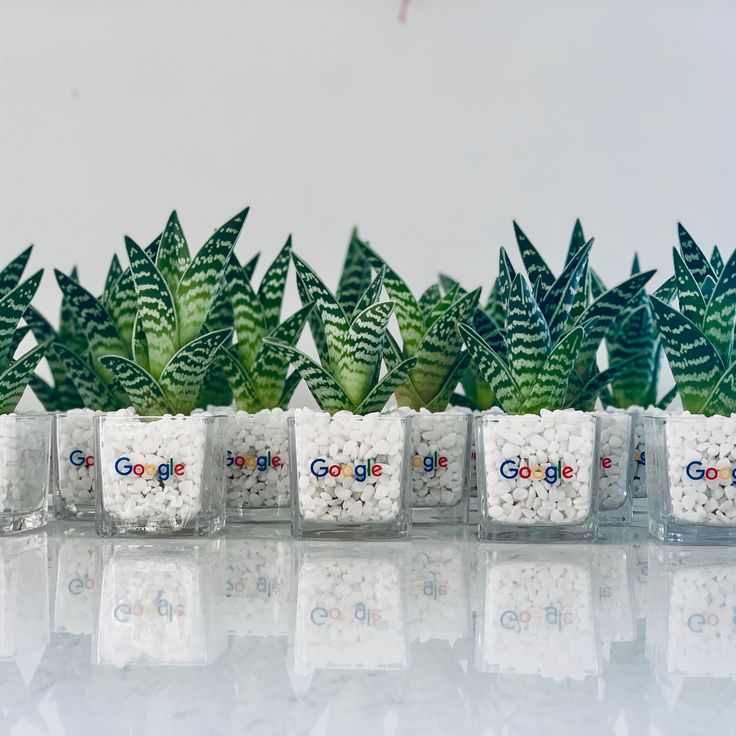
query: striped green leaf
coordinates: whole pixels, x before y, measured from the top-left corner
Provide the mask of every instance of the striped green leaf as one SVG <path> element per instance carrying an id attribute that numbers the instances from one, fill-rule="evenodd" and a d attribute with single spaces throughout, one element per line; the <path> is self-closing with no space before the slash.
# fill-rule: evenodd
<path id="1" fill-rule="evenodd" d="M 203 332 L 209 332 L 221 329 L 234 329 L 234 313 L 228 290 L 224 282 L 222 282 L 218 290 L 207 317 L 204 324 Z"/>
<path id="2" fill-rule="evenodd" d="M 462 407 L 476 411 L 482 410 L 476 401 L 472 398 L 460 393 L 453 393 L 450 402 L 452 406 Z"/>
<path id="3" fill-rule="evenodd" d="M 271 344 L 285 354 L 304 380 L 318 405 L 324 411 L 332 413 L 345 409 L 354 409 L 355 407 L 337 382 L 329 372 L 303 353 L 295 348 L 266 338 L 266 342 Z"/>
<path id="4" fill-rule="evenodd" d="M 590 269 L 591 283 L 591 295 L 593 300 L 597 300 L 608 291 L 606 286 L 598 274 L 592 269 Z"/>
<path id="5" fill-rule="evenodd" d="M 395 314 L 398 324 L 403 344 L 403 355 L 410 357 L 417 354 L 424 334 L 424 320 L 421 310 L 417 301 L 409 288 L 393 269 L 386 267 L 384 275 L 384 286 L 390 298 L 395 304 Z"/>
<path id="6" fill-rule="evenodd" d="M 358 313 L 357 305 L 359 300 L 366 290 L 371 282 L 371 265 L 366 255 L 362 241 L 358 237 L 354 228 L 348 247 L 336 294 L 337 299 L 343 308 L 346 314 L 351 315 Z"/>
<path id="7" fill-rule="evenodd" d="M 137 298 L 134 281 L 130 269 L 126 269 L 110 291 L 104 305 L 110 316 L 124 345 L 130 346 L 132 342 L 137 310 Z M 126 243 L 135 243 L 131 239 L 126 239 Z"/>
<path id="8" fill-rule="evenodd" d="M 364 310 L 378 301 L 383 287 L 384 267 L 378 271 L 374 280 L 370 282 L 364 291 L 360 296 L 350 317 L 351 322 Z"/>
<path id="9" fill-rule="evenodd" d="M 58 333 L 59 341 L 63 343 L 72 350 L 79 355 L 85 354 L 88 350 L 88 345 L 86 337 L 81 326 L 77 321 L 74 311 L 71 307 L 67 298 L 63 297 L 61 303 L 59 328 Z M 70 272 L 70 278 L 76 282 L 79 281 L 76 267 Z"/>
<path id="10" fill-rule="evenodd" d="M 0 299 L 0 366 L 5 366 L 13 357 L 11 350 L 18 325 L 21 319 L 28 308 L 37 290 L 44 271 L 39 271 L 27 280 L 17 285 Z"/>
<path id="11" fill-rule="evenodd" d="M 172 412 L 172 408 L 168 403 L 159 385 L 149 373 L 132 361 L 126 358 L 117 356 L 104 356 L 102 360 L 103 365 L 115 376 L 115 380 L 125 394 L 130 404 L 140 416 L 160 416 Z"/>
<path id="12" fill-rule="evenodd" d="M 326 336 L 323 324 L 318 309 L 313 309 L 310 313 L 308 320 L 314 343 L 321 363 L 325 368 L 329 367 L 330 359 Z M 296 279 L 299 296 L 303 306 L 312 303 L 310 295 L 304 282 L 297 271 Z"/>
<path id="13" fill-rule="evenodd" d="M 10 359 L 14 359 L 17 352 L 22 342 L 31 331 L 29 325 L 17 326 L 8 350 L 8 355 Z M 49 337 L 46 341 L 50 343 L 53 338 Z"/>
<path id="14" fill-rule="evenodd" d="M 190 263 L 190 257 L 188 245 L 176 211 L 172 211 L 159 241 L 159 245 L 155 260 L 156 266 L 168 287 L 170 294 L 176 294 L 180 283 Z"/>
<path id="15" fill-rule="evenodd" d="M 638 253 L 635 252 L 633 259 L 630 275 L 635 275 L 641 272 L 641 270 Z"/>
<path id="16" fill-rule="evenodd" d="M 53 343 L 50 349 L 64 366 L 65 372 L 81 399 L 81 403 L 77 404 L 75 408 L 82 406 L 96 410 L 105 411 L 111 411 L 119 408 L 115 396 L 102 379 L 90 366 L 87 362 L 74 353 L 61 343 Z"/>
<path id="17" fill-rule="evenodd" d="M 675 386 L 669 391 L 657 402 L 656 406 L 663 410 L 667 409 L 674 400 L 678 394 L 677 386 Z"/>
<path id="18" fill-rule="evenodd" d="M 18 285 L 31 255 L 33 246 L 29 246 L 7 265 L 0 273 L 0 298 Z"/>
<path id="19" fill-rule="evenodd" d="M 231 337 L 231 330 L 221 330 L 200 336 L 181 348 L 171 359 L 161 373 L 159 384 L 168 403 L 176 412 L 188 414 L 196 407 L 196 402 L 209 367 L 217 357 L 217 352 Z"/>
<path id="20" fill-rule="evenodd" d="M 710 263 L 702 251 L 689 234 L 682 224 L 678 223 L 678 235 L 682 257 L 693 277 L 696 283 L 701 288 L 703 295 L 706 299 L 709 297 L 711 289 L 710 285 L 714 285 L 717 278 L 715 273 Z"/>
<path id="21" fill-rule="evenodd" d="M 724 263 L 723 258 L 719 249 L 717 245 L 714 245 L 712 251 L 710 259 L 710 263 L 716 277 L 720 277 L 720 275 L 724 267 Z"/>
<path id="22" fill-rule="evenodd" d="M 521 393 L 526 394 L 536 380 L 551 347 L 548 326 L 538 305 L 534 299 L 527 279 L 522 274 L 517 274 L 512 286 L 506 318 L 505 330 L 508 348 L 508 364 L 515 383 Z"/>
<path id="23" fill-rule="evenodd" d="M 564 407 L 570 377 L 573 372 L 580 347 L 584 337 L 584 330 L 580 327 L 576 327 L 566 334 L 547 357 L 540 372 L 526 397 L 519 397 L 523 402 L 523 411 L 527 413 L 538 413 L 542 408 L 555 409 Z"/>
<path id="24" fill-rule="evenodd" d="M 150 371 L 150 366 L 147 340 L 142 321 L 137 314 L 134 329 L 134 333 L 132 343 L 132 356 L 136 363 L 149 373 Z"/>
<path id="25" fill-rule="evenodd" d="M 301 381 L 301 376 L 298 371 L 294 370 L 287 378 L 284 384 L 284 387 L 278 405 L 281 408 L 285 410 L 288 408 L 295 391 Z"/>
<path id="26" fill-rule="evenodd" d="M 610 383 L 626 372 L 631 370 L 630 361 L 610 366 L 605 370 L 594 374 L 576 394 L 574 408 L 584 411 L 592 411 L 599 396 Z"/>
<path id="27" fill-rule="evenodd" d="M 138 298 L 138 308 L 137 321 L 146 337 L 149 371 L 154 378 L 158 379 L 169 361 L 177 351 L 177 340 L 178 334 L 177 317 L 172 296 L 166 281 L 153 262 L 140 247 L 130 243 L 126 243 L 131 268 Z M 166 234 L 164 234 L 159 254 L 165 253 Z"/>
<path id="28" fill-rule="evenodd" d="M 516 273 L 505 249 L 502 247 L 499 253 L 499 274 L 494 284 L 493 290 L 486 306 L 486 310 L 498 325 L 504 325 L 509 295 L 511 291 L 511 286 L 516 275 Z"/>
<path id="29" fill-rule="evenodd" d="M 14 411 L 39 363 L 42 359 L 48 344 L 44 343 L 35 347 L 16 361 L 6 367 L 0 375 L 0 414 L 6 414 Z M 39 458 L 39 462 L 43 462 L 44 458 Z M 48 458 L 44 459 L 48 463 Z"/>
<path id="30" fill-rule="evenodd" d="M 440 273 L 438 277 L 439 285 L 441 292 L 445 293 L 451 289 L 456 286 L 460 286 L 458 281 L 450 276 L 445 274 Z"/>
<path id="31" fill-rule="evenodd" d="M 330 366 L 337 366 L 346 342 L 349 329 L 349 321 L 342 307 L 334 296 L 308 264 L 293 252 L 292 256 L 298 277 L 302 282 L 308 301 L 314 303 L 314 310 L 319 316 L 324 332 Z"/>
<path id="32" fill-rule="evenodd" d="M 248 213 L 246 208 L 216 231 L 212 237 L 208 240 L 189 264 L 179 283 L 174 299 L 178 321 L 179 338 L 178 345 L 185 345 L 199 336 L 223 278 L 229 260 Z"/>
<path id="33" fill-rule="evenodd" d="M 244 274 L 248 280 L 252 280 L 254 273 L 260 258 L 260 253 L 256 253 L 249 261 L 242 266 Z"/>
<path id="34" fill-rule="evenodd" d="M 555 281 L 554 274 L 531 242 L 514 220 L 513 225 L 518 246 L 530 283 L 535 283 L 539 277 L 542 288 L 545 293 L 551 288 Z"/>
<path id="35" fill-rule="evenodd" d="M 510 371 L 502 359 L 472 327 L 461 324 L 459 328 L 471 358 L 472 364 L 490 386 L 500 406 L 507 412 L 514 413 L 522 404 L 523 398 Z"/>
<path id="36" fill-rule="evenodd" d="M 736 326 L 736 251 L 734 251 L 725 266 L 721 268 L 721 272 L 717 282 L 708 302 L 702 324 L 703 333 L 720 355 L 724 365 L 729 365 L 732 359 L 734 336 L 734 330 Z"/>
<path id="37" fill-rule="evenodd" d="M 376 383 L 368 394 L 357 408 L 355 413 L 362 414 L 366 414 L 383 410 L 391 397 L 401 385 L 405 384 L 408 378 L 410 372 L 416 364 L 416 358 L 411 357 L 406 359 L 388 371 L 380 381 Z"/>
<path id="38" fill-rule="evenodd" d="M 115 285 L 122 274 L 122 268 L 117 255 L 115 254 L 112 259 L 107 273 L 101 299 L 103 305 L 107 307 L 110 297 L 114 290 Z M 76 277 L 73 280 L 78 281 Z"/>
<path id="39" fill-rule="evenodd" d="M 426 329 L 430 329 L 433 324 L 449 309 L 456 300 L 460 292 L 460 288 L 458 284 L 444 294 L 441 298 L 432 308 L 428 313 L 425 313 L 425 321 Z"/>
<path id="40" fill-rule="evenodd" d="M 264 275 L 258 291 L 258 297 L 262 306 L 262 313 L 266 331 L 270 332 L 279 324 L 288 272 L 291 260 L 291 236 L 289 236 L 285 244 Z"/>
<path id="41" fill-rule="evenodd" d="M 59 341 L 59 337 L 56 332 L 47 320 L 37 311 L 33 307 L 29 307 L 24 314 L 24 320 L 30 329 L 37 343 L 47 342 L 51 343 Z M 63 365 L 56 356 L 53 349 L 48 349 L 46 356 L 47 362 L 49 365 L 54 383 L 54 388 L 50 389 L 58 391 L 66 379 L 66 372 Z"/>
<path id="42" fill-rule="evenodd" d="M 666 303 L 670 304 L 677 295 L 677 280 L 675 276 L 669 278 L 653 292 L 653 296 Z"/>
<path id="43" fill-rule="evenodd" d="M 257 391 L 251 380 L 247 370 L 241 364 L 236 353 L 229 349 L 224 348 L 219 351 L 217 359 L 226 377 L 234 398 L 238 410 L 247 411 L 253 413 L 259 411 L 262 407 Z"/>
<path id="44" fill-rule="evenodd" d="M 440 412 L 446 410 L 453 394 L 459 383 L 461 376 L 468 366 L 470 359 L 470 355 L 467 351 L 463 351 L 458 354 L 452 367 L 448 373 L 444 383 L 435 396 L 426 404 L 426 408 L 432 412 Z"/>
<path id="45" fill-rule="evenodd" d="M 62 401 L 56 388 L 51 386 L 43 379 L 34 373 L 30 378 L 28 384 L 36 397 L 41 403 L 45 410 L 49 412 L 66 411 L 70 408 L 75 408 L 71 406 L 67 407 L 63 405 Z M 81 406 L 80 402 L 77 406 Z"/>
<path id="46" fill-rule="evenodd" d="M 261 303 L 249 280 L 233 254 L 226 272 L 226 285 L 233 312 L 233 321 L 238 344 L 238 352 L 242 363 L 250 371 L 255 365 L 256 359 L 261 342 L 266 333 L 266 328 Z"/>
<path id="47" fill-rule="evenodd" d="M 673 249 L 673 254 L 677 284 L 677 295 L 680 312 L 695 324 L 701 327 L 705 311 L 705 300 L 697 282 L 677 249 Z"/>
<path id="48" fill-rule="evenodd" d="M 576 219 L 574 225 L 568 250 L 566 257 L 566 265 L 577 256 L 582 249 L 587 245 L 581 223 L 579 219 Z"/>
<path id="49" fill-rule="evenodd" d="M 584 294 L 585 285 L 584 280 L 588 267 L 588 260 L 593 241 L 591 240 L 579 249 L 568 263 L 560 276 L 547 293 L 540 307 L 548 323 L 552 342 L 556 341 L 565 332 L 571 317 L 572 311 L 579 294 Z"/>
<path id="50" fill-rule="evenodd" d="M 699 413 L 725 369 L 724 365 L 718 353 L 696 325 L 671 307 L 653 297 L 651 302 L 669 365 L 677 384 L 684 408 L 694 413 Z"/>
<path id="51" fill-rule="evenodd" d="M 435 306 L 439 303 L 442 298 L 442 293 L 438 284 L 433 284 L 424 291 L 420 297 L 418 303 L 422 314 L 426 315 L 431 313 Z M 424 325 L 427 325 L 426 320 Z"/>
<path id="52" fill-rule="evenodd" d="M 219 407 L 230 406 L 233 401 L 233 394 L 228 383 L 226 375 L 218 363 L 215 360 L 209 367 L 205 375 L 196 404 L 197 408 L 213 406 Z"/>
<path id="53" fill-rule="evenodd" d="M 380 361 L 383 343 L 383 336 L 394 307 L 393 302 L 379 302 L 368 307 L 358 314 L 349 330 L 345 348 L 338 362 L 335 377 L 345 393 L 354 405 L 359 405 L 365 397 L 370 389 L 377 365 Z"/>

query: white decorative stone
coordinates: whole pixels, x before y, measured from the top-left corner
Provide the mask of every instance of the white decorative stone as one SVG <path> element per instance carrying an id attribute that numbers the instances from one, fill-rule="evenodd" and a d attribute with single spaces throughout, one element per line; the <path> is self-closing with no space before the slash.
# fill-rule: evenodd
<path id="1" fill-rule="evenodd" d="M 559 525 L 581 523 L 591 512 L 591 479 L 593 467 L 594 423 L 590 415 L 584 412 L 572 410 L 543 411 L 538 415 L 506 415 L 496 418 L 484 417 L 483 426 L 486 499 L 486 514 L 497 523 L 520 525 Z M 513 493 L 523 488 L 527 494 L 517 493 Z"/>
<path id="2" fill-rule="evenodd" d="M 627 498 L 629 470 L 631 461 L 632 429 L 632 420 L 629 413 L 611 408 L 604 412 L 596 412 L 600 419 L 600 440 L 598 449 L 599 463 L 598 486 L 598 497 L 599 507 L 603 510 L 619 508 Z M 573 438 L 571 438 L 571 450 Z"/>
<path id="3" fill-rule="evenodd" d="M 400 416 L 392 417 L 376 413 L 359 416 L 343 410 L 331 416 L 327 413 L 308 409 L 296 409 L 295 413 L 296 433 L 297 474 L 299 493 L 299 505 L 304 519 L 332 523 L 388 522 L 396 518 L 401 508 L 402 480 L 402 467 L 405 437 Z"/>

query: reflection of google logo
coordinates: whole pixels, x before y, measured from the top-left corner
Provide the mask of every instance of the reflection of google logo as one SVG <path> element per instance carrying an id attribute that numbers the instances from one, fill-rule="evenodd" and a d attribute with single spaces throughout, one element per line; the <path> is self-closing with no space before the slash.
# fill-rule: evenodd
<path id="1" fill-rule="evenodd" d="M 73 466 L 78 467 L 85 466 L 83 467 L 90 468 L 94 466 L 94 456 L 92 455 L 85 456 L 84 452 L 79 449 L 74 449 L 69 456 L 69 461 Z"/>
<path id="2" fill-rule="evenodd" d="M 367 607 L 362 603 L 357 603 L 352 607 L 344 611 L 336 607 L 328 608 L 319 606 L 312 609 L 310 613 L 310 620 L 313 625 L 321 626 L 336 621 L 356 622 L 368 626 L 376 624 L 382 620 L 380 609 L 371 609 Z"/>
<path id="3" fill-rule="evenodd" d="M 273 594 L 277 594 L 281 591 L 282 585 L 280 581 L 271 582 L 268 578 L 264 577 L 257 578 L 255 588 L 256 592 L 263 594 L 268 598 Z M 236 580 L 228 579 L 225 586 L 225 593 L 226 597 L 244 593 L 246 589 L 246 585 L 242 578 Z"/>
<path id="4" fill-rule="evenodd" d="M 265 455 L 256 456 L 252 455 L 243 456 L 241 455 L 235 455 L 232 451 L 228 450 L 226 463 L 228 467 L 245 468 L 250 470 L 255 469 L 263 472 L 271 468 L 278 468 L 282 467 L 282 461 L 279 455 L 272 456 L 270 449 Z"/>
<path id="5" fill-rule="evenodd" d="M 555 606 L 548 606 L 543 609 L 536 609 L 519 611 L 513 610 L 506 610 L 501 613 L 499 619 L 501 626 L 505 629 L 520 632 L 528 629 L 531 623 L 543 623 L 560 629 L 573 624 L 575 620 L 575 615 L 570 611 L 566 611 Z"/>
<path id="6" fill-rule="evenodd" d="M 691 461 L 686 467 L 686 473 L 687 477 L 693 480 L 716 480 L 723 481 L 727 484 L 736 485 L 736 469 L 729 467 L 703 467 L 702 461 Z"/>
<path id="7" fill-rule="evenodd" d="M 149 464 L 144 465 L 139 463 L 131 464 L 130 457 L 120 457 L 115 462 L 114 466 L 117 473 L 122 476 L 127 476 L 132 474 L 138 477 L 155 478 L 162 481 L 166 481 L 173 475 L 180 477 L 184 475 L 186 465 L 182 463 L 175 464 L 173 459 L 159 465 Z"/>
<path id="8" fill-rule="evenodd" d="M 732 612 L 731 616 L 724 616 L 723 620 L 719 615 L 712 613 L 695 613 L 688 617 L 687 622 L 688 629 L 694 633 L 703 633 L 707 627 L 715 628 L 721 626 L 736 626 L 736 612 Z"/>
<path id="9" fill-rule="evenodd" d="M 563 479 L 568 480 L 573 478 L 575 474 L 574 467 L 567 465 L 562 465 L 560 461 L 555 465 L 542 466 L 538 465 L 533 467 L 520 465 L 517 460 L 506 460 L 500 465 L 499 470 L 502 477 L 506 479 L 514 479 L 519 478 L 524 479 L 541 480 L 551 485 L 558 483 Z"/>
<path id="10" fill-rule="evenodd" d="M 86 590 L 92 590 L 95 586 L 95 581 L 91 578 L 85 575 L 83 578 L 77 577 L 71 579 L 67 586 L 69 593 L 76 596 L 80 595 Z"/>
<path id="11" fill-rule="evenodd" d="M 185 608 L 183 604 L 172 605 L 167 599 L 158 598 L 149 603 L 137 602 L 133 604 L 125 603 L 121 603 L 114 607 L 113 614 L 115 620 L 121 623 L 126 623 L 130 622 L 131 618 L 140 617 L 152 617 L 156 616 L 166 618 L 170 623 L 176 617 L 180 617 L 185 615 Z"/>

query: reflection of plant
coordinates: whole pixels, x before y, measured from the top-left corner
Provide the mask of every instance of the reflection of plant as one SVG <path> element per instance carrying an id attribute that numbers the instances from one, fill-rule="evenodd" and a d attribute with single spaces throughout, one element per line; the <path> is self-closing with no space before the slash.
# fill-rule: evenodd
<path id="1" fill-rule="evenodd" d="M 394 306 L 392 302 L 377 302 L 383 283 L 383 272 L 358 296 L 352 311 L 348 311 L 307 264 L 297 256 L 293 255 L 297 278 L 305 305 L 312 305 L 317 316 L 324 340 L 316 340 L 320 363 L 316 362 L 293 346 L 273 339 L 265 339 L 266 343 L 281 351 L 287 356 L 306 383 L 318 404 L 325 411 L 332 413 L 342 410 L 363 414 L 381 410 L 396 389 L 405 379 L 416 361 L 412 358 L 391 367 L 386 375 L 379 381 L 379 375 L 387 332 L 387 325 Z"/>
<path id="2" fill-rule="evenodd" d="M 39 344 L 16 360 L 15 354 L 22 340 L 28 332 L 28 328 L 19 327 L 19 323 L 34 297 L 43 274 L 42 269 L 25 281 L 20 281 L 31 252 L 29 247 L 0 272 L 0 414 L 6 414 L 14 411 L 47 347 L 45 342 Z"/>
<path id="3" fill-rule="evenodd" d="M 291 238 L 287 242 L 266 272 L 256 293 L 251 284 L 249 275 L 233 256 L 226 272 L 226 289 L 231 303 L 237 342 L 232 348 L 222 348 L 220 364 L 234 395 L 237 408 L 250 412 L 278 407 L 286 408 L 300 379 L 299 373 L 294 371 L 287 377 L 291 356 L 273 345 L 274 341 L 294 347 L 299 338 L 312 307 L 307 305 L 285 320 L 280 322 L 285 287 L 291 256 Z"/>
<path id="4" fill-rule="evenodd" d="M 415 364 L 395 392 L 399 406 L 407 406 L 417 410 L 425 407 L 431 411 L 444 411 L 468 362 L 469 355 L 462 349 L 463 341 L 457 327 L 469 318 L 476 308 L 480 289 L 465 294 L 456 284 L 443 296 L 437 286 L 431 287 L 417 300 L 407 285 L 365 242 L 362 246 L 374 267 L 383 273 L 383 285 L 395 305 L 395 312 L 402 340 L 401 347 L 388 333 L 384 355 L 387 365 L 391 368 L 408 359 L 415 359 Z"/>
<path id="5" fill-rule="evenodd" d="M 679 229 L 680 250 L 673 250 L 675 273 L 674 281 L 678 307 L 674 308 L 656 294 L 650 299 L 665 352 L 682 401 L 683 408 L 693 413 L 709 415 L 722 414 L 729 415 L 736 411 L 736 361 L 734 357 L 734 330 L 736 326 L 736 251 L 724 266 L 717 248 L 710 261 L 681 225 Z"/>

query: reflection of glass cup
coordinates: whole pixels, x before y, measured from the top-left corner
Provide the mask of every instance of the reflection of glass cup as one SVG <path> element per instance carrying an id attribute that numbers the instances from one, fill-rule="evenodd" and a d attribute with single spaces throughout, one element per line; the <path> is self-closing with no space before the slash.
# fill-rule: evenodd
<path id="1" fill-rule="evenodd" d="M 412 640 L 424 641 L 438 639 L 448 641 L 452 646 L 458 639 L 470 637 L 470 619 L 468 593 L 468 576 L 466 544 L 462 541 L 440 539 L 429 541 L 413 541 L 410 550 L 411 579 L 409 591 L 409 633 Z"/>
<path id="2" fill-rule="evenodd" d="M 97 578 L 97 554 L 100 541 L 89 526 L 78 525 L 74 527 L 55 527 L 54 552 L 52 563 L 52 579 L 54 584 L 53 599 L 53 632 L 81 635 L 89 635 L 93 633 L 99 593 L 99 582 Z"/>
<path id="3" fill-rule="evenodd" d="M 595 589 L 593 580 L 592 553 L 585 548 L 574 546 L 551 548 L 547 545 L 528 545 L 524 547 L 485 547 L 480 549 L 479 578 L 485 585 L 480 623 L 477 628 L 476 668 L 483 672 L 532 674 L 557 680 L 566 678 L 581 679 L 599 672 L 598 640 L 594 602 Z"/>
<path id="4" fill-rule="evenodd" d="M 627 545 L 617 545 L 609 544 L 596 547 L 595 562 L 598 587 L 598 615 L 602 652 L 608 660 L 612 643 L 633 641 L 635 637 L 633 577 L 632 572 L 632 549 Z"/>
<path id="5" fill-rule="evenodd" d="M 301 544 L 298 549 L 297 586 L 293 628 L 293 654 L 295 671 L 301 675 L 309 675 L 315 669 L 405 670 L 408 666 L 408 652 L 405 617 L 404 584 L 405 567 L 403 547 L 392 544 L 375 543 L 368 549 L 343 543 L 329 544 Z"/>
<path id="6" fill-rule="evenodd" d="M 649 552 L 649 583 L 651 587 L 647 620 L 647 653 L 655 668 L 665 673 L 708 678 L 733 678 L 736 674 L 736 551 L 704 548 L 684 550 L 651 545 Z"/>
<path id="7" fill-rule="evenodd" d="M 96 629 L 93 641 L 93 655 L 95 663 L 122 666 L 128 664 L 189 665 L 207 665 L 224 650 L 226 641 L 225 630 L 218 627 L 214 611 L 215 596 L 221 596 L 224 587 L 222 541 L 156 540 L 156 543 L 127 541 L 104 544 L 101 548 L 101 580 L 100 603 Z"/>
<path id="8" fill-rule="evenodd" d="M 15 538 L 0 538 L 0 660 L 14 660 L 23 674 L 25 680 L 29 681 L 43 655 L 50 638 L 49 621 L 47 535 L 44 531 Z"/>
<path id="9" fill-rule="evenodd" d="M 228 631 L 241 636 L 286 637 L 288 633 L 288 603 L 291 574 L 292 540 L 252 538 L 232 538 L 227 539 L 223 611 L 224 624 Z"/>

